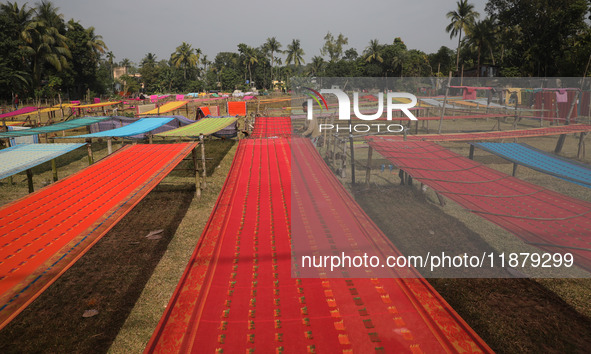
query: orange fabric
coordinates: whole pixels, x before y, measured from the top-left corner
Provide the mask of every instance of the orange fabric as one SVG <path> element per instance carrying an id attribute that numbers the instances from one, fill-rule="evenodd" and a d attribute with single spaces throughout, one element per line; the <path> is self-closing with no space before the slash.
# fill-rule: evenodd
<path id="1" fill-rule="evenodd" d="M 0 233 L 4 241 L 0 243 L 0 292 L 0 329 L 4 326 L 38 296 L 73 264 L 164 178 L 197 144 L 181 144 L 127 145 L 112 155 L 67 178 L 0 208 Z"/>
<path id="2" fill-rule="evenodd" d="M 227 107 L 228 115 L 233 116 L 245 116 L 247 115 L 247 111 L 246 102 L 240 101 L 230 101 L 227 103 Z"/>

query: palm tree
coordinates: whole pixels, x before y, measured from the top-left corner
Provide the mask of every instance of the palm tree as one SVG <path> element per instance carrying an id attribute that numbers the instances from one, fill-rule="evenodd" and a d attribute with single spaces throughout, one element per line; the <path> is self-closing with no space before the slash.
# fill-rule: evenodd
<path id="1" fill-rule="evenodd" d="M 450 24 L 446 28 L 446 32 L 450 33 L 450 39 L 458 35 L 459 35 L 457 52 L 456 67 L 456 72 L 459 68 L 459 57 L 461 42 L 462 35 L 462 31 L 464 31 L 480 16 L 479 13 L 474 10 L 474 5 L 468 4 L 468 0 L 460 0 L 456 3 L 458 8 L 454 11 L 447 12 L 447 18 L 451 20 Z"/>
<path id="2" fill-rule="evenodd" d="M 201 52 L 199 49 L 199 55 L 195 53 L 195 51 L 190 44 L 185 43 L 187 42 L 182 42 L 182 44 L 176 48 L 176 50 L 171 56 L 171 60 L 173 65 L 177 68 L 182 67 L 184 72 L 184 79 L 187 80 L 187 70 L 196 66 L 199 61 L 199 56 Z"/>
<path id="3" fill-rule="evenodd" d="M 61 34 L 65 33 L 65 26 L 63 18 L 63 14 L 58 14 L 59 8 L 54 6 L 50 1 L 44 0 L 37 4 L 37 8 L 35 10 L 37 20 L 44 22 L 47 26 L 56 28 Z"/>
<path id="4" fill-rule="evenodd" d="M 245 64 L 248 70 L 249 74 L 249 81 L 252 85 L 252 74 L 251 70 L 252 64 L 258 63 L 258 60 L 257 53 L 254 48 L 250 47 L 243 43 L 238 44 L 239 51 L 242 59 L 243 64 Z"/>
<path id="5" fill-rule="evenodd" d="M 290 64 L 293 63 L 296 68 L 305 63 L 303 56 L 305 53 L 301 46 L 299 39 L 293 39 L 291 44 L 287 45 L 287 51 L 286 64 Z"/>
<path id="6" fill-rule="evenodd" d="M 24 44 L 22 48 L 24 54 L 29 59 L 34 85 L 39 87 L 46 64 L 53 66 L 55 70 L 60 71 L 68 66 L 67 58 L 71 58 L 71 54 L 67 43 L 68 39 L 64 35 L 60 34 L 57 28 L 49 26 L 43 21 L 30 21 L 27 25 L 21 35 Z"/>
<path id="7" fill-rule="evenodd" d="M 278 41 L 277 41 L 276 37 L 270 37 L 272 38 L 267 38 L 267 40 L 265 44 L 264 43 L 264 48 L 269 52 L 269 56 L 271 60 L 271 82 L 275 81 L 274 80 L 274 70 L 273 70 L 275 62 L 275 58 L 274 54 L 277 53 L 282 53 L 283 51 L 281 50 L 282 44 Z"/>
<path id="8" fill-rule="evenodd" d="M 366 58 L 366 62 L 370 63 L 374 61 L 377 61 L 381 63 L 383 62 L 383 59 L 380 53 L 382 48 L 378 41 L 378 39 L 372 39 L 374 40 L 370 40 L 369 46 L 365 49 Z"/>
<path id="9" fill-rule="evenodd" d="M 155 66 L 156 64 L 156 55 L 152 53 L 148 53 L 142 60 L 140 64 L 142 67 L 151 66 Z"/>
<path id="10" fill-rule="evenodd" d="M 115 57 L 112 51 L 110 51 L 106 53 L 106 58 L 107 62 L 109 65 L 110 75 L 109 75 L 112 81 L 112 85 L 114 85 L 114 74 L 113 70 L 114 64 L 114 59 Z"/>
<path id="11" fill-rule="evenodd" d="M 310 70 L 309 72 L 311 76 L 316 76 L 318 73 L 322 72 L 325 63 L 323 58 L 319 56 L 314 56 L 310 65 Z"/>
<path id="12" fill-rule="evenodd" d="M 477 65 L 477 76 L 480 76 L 480 71 L 481 53 L 483 48 L 488 48 L 492 57 L 493 63 L 494 65 L 494 56 L 492 52 L 492 47 L 494 39 L 495 34 L 494 25 L 490 18 L 484 19 L 486 20 L 476 22 L 469 26 L 466 32 L 465 40 L 467 45 L 472 48 L 476 48 L 478 54 Z"/>
<path id="13" fill-rule="evenodd" d="M 100 54 L 104 54 L 107 49 L 108 51 L 108 46 L 104 43 L 103 38 L 101 35 L 96 35 L 94 32 L 95 28 L 92 26 L 84 30 L 86 31 L 89 38 L 89 39 L 86 44 L 88 48 L 94 51 L 98 59 L 100 56 Z"/>
<path id="14" fill-rule="evenodd" d="M 12 3 L 8 2 L 5 4 L 0 4 L 0 8 L 1 12 L 9 16 L 12 21 L 17 25 L 17 33 L 12 34 L 16 36 L 20 36 L 25 29 L 28 23 L 32 20 L 34 13 L 34 9 L 29 8 L 28 10 L 26 7 L 26 2 L 20 9 L 16 2 Z"/>
<path id="15" fill-rule="evenodd" d="M 207 71 L 207 67 L 210 63 L 211 65 L 211 61 L 209 61 L 207 55 L 204 54 L 201 58 L 201 63 L 204 67 L 203 69 L 206 74 Z"/>
<path id="16" fill-rule="evenodd" d="M 126 74 L 128 73 L 128 69 L 132 64 L 130 60 L 131 59 L 125 58 L 119 64 L 120 66 L 125 68 L 125 72 Z"/>

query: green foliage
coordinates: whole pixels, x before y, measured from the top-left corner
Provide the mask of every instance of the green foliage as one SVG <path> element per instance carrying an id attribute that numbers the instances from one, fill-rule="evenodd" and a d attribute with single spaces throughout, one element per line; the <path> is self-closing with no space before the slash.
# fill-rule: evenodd
<path id="1" fill-rule="evenodd" d="M 322 55 L 329 55 L 329 62 L 333 63 L 339 60 L 343 52 L 343 45 L 348 45 L 348 38 L 343 36 L 341 32 L 335 40 L 334 36 L 329 31 L 324 38 L 325 42 L 324 46 L 322 47 L 320 51 Z"/>
<path id="2" fill-rule="evenodd" d="M 486 10 L 489 15 L 497 18 L 501 31 L 499 37 L 503 59 L 501 64 L 505 67 L 519 67 L 521 76 L 552 76 L 571 75 L 582 76 L 586 66 L 584 63 L 591 53 L 590 48 L 586 39 L 589 35 L 589 26 L 585 19 L 589 11 L 589 3 L 585 0 L 557 0 L 553 1 L 541 0 L 518 1 L 512 0 L 489 0 L 486 6 Z M 575 62 L 567 61 L 575 58 Z"/>

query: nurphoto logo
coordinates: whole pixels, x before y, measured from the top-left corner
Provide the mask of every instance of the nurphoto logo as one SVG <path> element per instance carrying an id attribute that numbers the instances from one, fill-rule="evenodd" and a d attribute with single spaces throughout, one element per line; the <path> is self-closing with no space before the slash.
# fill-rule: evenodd
<path id="1" fill-rule="evenodd" d="M 364 121 L 372 121 L 381 118 L 386 110 L 386 121 L 392 121 L 393 111 L 400 111 L 406 115 L 410 120 L 416 121 L 417 119 L 410 110 L 417 105 L 417 96 L 406 92 L 389 92 L 385 94 L 380 91 L 377 95 L 377 107 L 376 111 L 372 113 L 364 112 L 360 109 L 359 98 L 359 92 L 353 92 L 353 105 L 348 94 L 340 89 L 322 89 L 319 91 L 306 87 L 301 87 L 307 91 L 303 92 L 310 97 L 307 101 L 307 120 L 314 120 L 313 104 L 315 100 L 321 111 L 329 110 L 325 94 L 331 94 L 335 96 L 337 100 L 339 121 L 348 120 L 352 119 L 351 110 L 352 105 L 354 116 L 358 119 Z M 351 128 L 358 132 L 368 132 L 374 128 L 379 131 L 396 132 L 402 132 L 404 128 L 401 124 L 358 124 Z M 343 129 L 337 125 L 324 123 L 319 125 L 319 131 L 337 129 Z M 400 103 L 400 99 L 407 99 L 409 102 Z M 386 97 L 386 106 L 384 109 L 384 94 Z"/>

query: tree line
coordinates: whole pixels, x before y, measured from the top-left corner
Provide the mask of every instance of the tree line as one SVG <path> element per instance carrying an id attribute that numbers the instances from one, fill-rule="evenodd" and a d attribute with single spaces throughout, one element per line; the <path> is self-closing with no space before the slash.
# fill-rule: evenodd
<path id="1" fill-rule="evenodd" d="M 294 39 L 285 46 L 272 36 L 256 48 L 240 42 L 234 52 L 220 52 L 212 59 L 191 44 L 182 42 L 167 59 L 158 59 L 154 53 L 148 53 L 137 65 L 126 58 L 118 62 L 94 27 L 85 28 L 73 18 L 68 21 L 50 1 L 44 0 L 32 7 L 9 2 L 0 5 L 0 98 L 9 99 L 15 94 L 35 98 L 60 96 L 71 99 L 115 94 L 119 91 L 135 93 L 192 92 L 241 89 L 272 89 L 288 83 L 289 78 L 295 76 L 340 77 L 447 76 L 450 71 L 456 76 L 472 71 L 472 76 L 479 76 L 483 65 L 493 66 L 501 76 L 581 76 L 586 73 L 591 51 L 590 0 L 489 0 L 485 9 L 486 14 L 479 14 L 467 0 L 459 0 L 446 15 L 449 23 L 444 30 L 459 41 L 455 50 L 442 45 L 435 54 L 408 48 L 401 38 L 396 37 L 388 44 L 371 38 L 366 47 L 359 50 L 348 46 L 348 38 L 341 34 L 335 35 L 328 31 L 324 38 L 324 44 L 308 63 L 305 59 L 306 53 L 299 39 Z M 126 67 L 126 74 L 116 80 L 112 74 L 115 67 Z"/>

